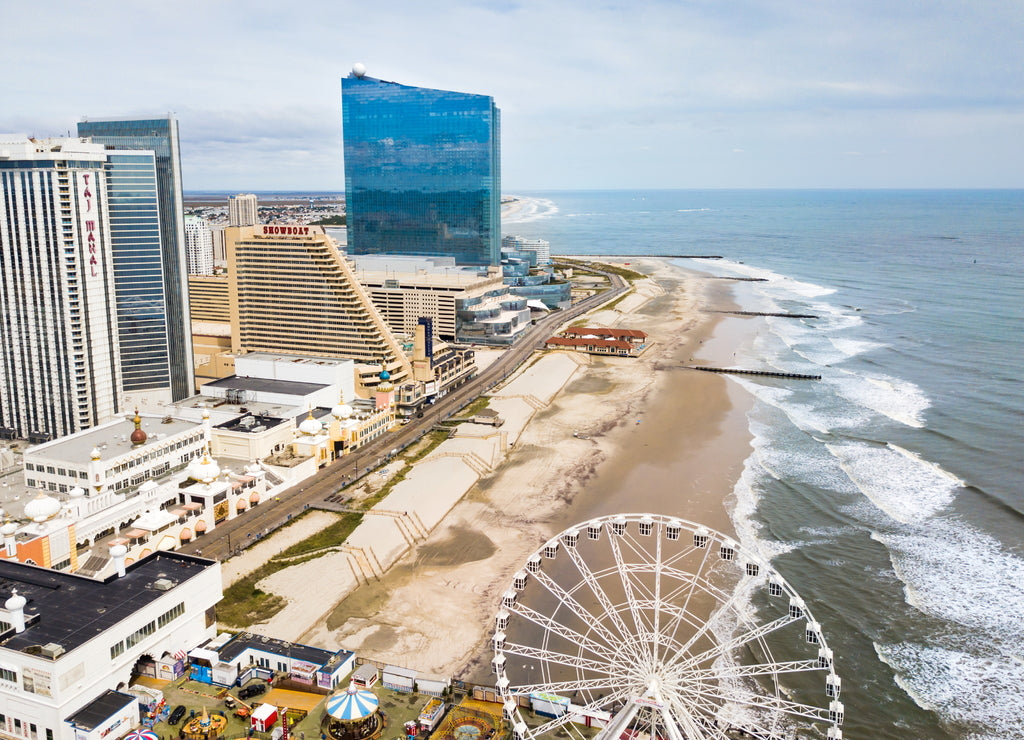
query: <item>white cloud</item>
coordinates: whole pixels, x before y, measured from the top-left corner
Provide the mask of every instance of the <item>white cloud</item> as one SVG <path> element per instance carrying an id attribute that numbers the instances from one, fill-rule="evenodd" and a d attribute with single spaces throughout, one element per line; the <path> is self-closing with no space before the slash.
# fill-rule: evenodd
<path id="1" fill-rule="evenodd" d="M 340 82 L 355 61 L 363 61 L 372 75 L 409 84 L 491 94 L 503 111 L 503 172 L 507 187 L 880 186 L 935 182 L 935 163 L 952 155 L 973 162 L 969 183 L 952 178 L 942 184 L 1021 185 L 1024 160 L 1017 128 L 1024 103 L 1024 70 L 1019 63 L 1024 26 L 1020 6 L 991 0 L 913 4 L 868 0 L 862 3 L 743 0 L 729 2 L 654 0 L 626 3 L 467 0 L 426 4 L 407 0 L 372 7 L 364 2 L 314 0 L 297 6 L 265 1 L 143 3 L 114 0 L 93 4 L 44 1 L 5 6 L 5 26 L 22 31 L 8 36 L 0 51 L 5 70 L 19 70 L 0 79 L 0 129 L 52 135 L 72 129 L 79 117 L 175 111 L 180 118 L 187 189 L 342 188 Z M 846 158 L 824 170 L 822 152 L 873 151 L 892 151 L 885 168 L 859 169 Z M 896 147 L 916 125 L 928 131 L 923 143 Z M 726 136 L 758 154 L 735 158 Z"/>

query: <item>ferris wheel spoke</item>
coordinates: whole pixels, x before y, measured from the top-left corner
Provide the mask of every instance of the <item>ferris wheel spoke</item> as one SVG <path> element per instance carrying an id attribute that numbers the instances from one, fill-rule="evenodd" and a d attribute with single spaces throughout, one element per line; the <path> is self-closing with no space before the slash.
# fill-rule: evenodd
<path id="1" fill-rule="evenodd" d="M 615 650 L 612 646 L 600 644 L 587 636 L 560 623 L 521 603 L 517 603 L 506 608 L 511 614 L 515 614 L 569 641 L 592 654 L 607 660 L 612 659 Z"/>
<path id="2" fill-rule="evenodd" d="M 633 630 L 630 630 L 622 620 L 618 609 L 605 592 L 597 578 L 575 548 L 566 548 L 571 559 L 590 590 L 598 601 L 605 614 L 619 632 L 622 638 L 632 634 Z M 617 561 L 621 566 L 621 560 L 616 556 Z"/>
<path id="3" fill-rule="evenodd" d="M 593 613 L 581 605 L 577 599 L 547 574 L 541 570 L 533 574 L 536 581 L 542 585 L 577 617 L 594 632 L 600 635 L 610 645 L 621 645 L 626 633 L 616 635 Z"/>
<path id="4" fill-rule="evenodd" d="M 759 694 L 747 689 L 742 689 L 737 686 L 731 686 L 725 691 L 714 691 L 708 684 L 704 684 L 702 689 L 692 689 L 690 695 L 700 694 L 715 701 L 749 708 L 766 710 L 776 715 L 781 712 L 792 717 L 800 717 L 820 721 L 830 721 L 828 709 L 791 701 L 779 697 Z"/>
<path id="5" fill-rule="evenodd" d="M 633 581 L 627 569 L 623 567 L 624 560 L 620 545 L 620 537 L 610 536 L 609 541 L 614 558 L 620 569 L 620 578 L 628 606 L 630 612 L 637 630 L 651 631 L 652 625 L 646 622 L 638 606 Z M 648 560 L 642 560 L 645 566 L 649 567 Z M 648 553 L 644 551 L 643 555 L 647 557 Z"/>
<path id="6" fill-rule="evenodd" d="M 714 719 L 718 708 L 708 700 L 702 697 L 692 697 L 695 701 L 690 701 L 688 705 L 683 703 L 678 696 L 667 697 L 665 710 L 668 715 L 668 720 L 674 720 L 678 725 L 687 731 L 687 737 L 702 738 L 726 738 L 715 725 Z M 708 735 L 708 731 L 715 734 Z"/>
<path id="7" fill-rule="evenodd" d="M 634 678 L 623 675 L 618 678 L 605 678 L 551 682 L 517 684 L 510 687 L 509 693 L 513 695 L 527 695 L 538 692 L 559 695 L 564 695 L 570 692 L 586 691 L 592 693 L 598 691 L 604 692 L 609 689 L 624 689 L 637 686 Z"/>
<path id="8" fill-rule="evenodd" d="M 619 667 L 607 661 L 600 662 L 559 652 L 522 644 L 507 643 L 501 652 L 524 658 L 541 661 L 557 667 L 565 666 L 587 671 L 605 676 L 622 677 L 628 674 L 628 667 Z"/>
<path id="9" fill-rule="evenodd" d="M 760 640 L 766 635 L 783 628 L 795 622 L 798 618 L 791 617 L 787 614 L 772 621 L 744 632 L 716 645 L 710 649 L 694 655 L 678 663 L 677 666 L 683 668 L 691 668 L 697 665 L 708 662 L 722 655 L 728 655 L 740 647 L 756 640 Z M 711 623 L 710 621 L 700 630 L 706 633 Z M 693 643 L 692 638 L 687 647 Z"/>
<path id="10" fill-rule="evenodd" d="M 718 679 L 730 679 L 769 676 L 786 673 L 827 671 L 828 669 L 821 666 L 817 659 L 794 661 L 725 665 L 704 669 L 687 671 L 681 680 L 685 682 L 693 681 L 704 681 Z"/>

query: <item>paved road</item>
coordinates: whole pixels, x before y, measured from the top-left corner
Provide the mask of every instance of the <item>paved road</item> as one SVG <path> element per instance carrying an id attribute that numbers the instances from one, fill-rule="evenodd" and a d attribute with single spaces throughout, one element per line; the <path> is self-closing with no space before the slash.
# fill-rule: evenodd
<path id="1" fill-rule="evenodd" d="M 221 560 L 282 525 L 299 512 L 335 493 L 359 477 L 376 468 L 393 454 L 417 440 L 437 423 L 455 413 L 502 381 L 538 349 L 543 348 L 544 341 L 554 333 L 557 327 L 625 293 L 629 286 L 619 275 L 594 269 L 609 278 L 611 288 L 582 300 L 568 309 L 552 312 L 537 321 L 518 342 L 487 368 L 425 409 L 423 416 L 330 463 L 315 476 L 254 507 L 241 516 L 221 523 L 212 531 L 181 547 L 180 551 Z"/>

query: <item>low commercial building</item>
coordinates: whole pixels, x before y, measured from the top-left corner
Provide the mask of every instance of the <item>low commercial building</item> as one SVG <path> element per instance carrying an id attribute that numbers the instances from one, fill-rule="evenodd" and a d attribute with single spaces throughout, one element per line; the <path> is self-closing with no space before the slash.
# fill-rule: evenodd
<path id="1" fill-rule="evenodd" d="M 119 565 L 117 572 L 103 581 L 0 559 L 0 622 L 0 737 L 30 740 L 110 740 L 121 737 L 138 724 L 138 699 L 118 690 L 128 686 L 135 668 L 154 659 L 174 660 L 195 645 L 210 639 L 215 633 L 214 607 L 223 594 L 220 567 L 217 562 L 178 553 L 159 552 L 133 564 Z"/>
<path id="2" fill-rule="evenodd" d="M 546 340 L 545 347 L 549 349 L 571 349 L 591 354 L 636 357 L 646 348 L 647 334 L 639 330 L 577 327 L 563 330 L 559 335 Z"/>

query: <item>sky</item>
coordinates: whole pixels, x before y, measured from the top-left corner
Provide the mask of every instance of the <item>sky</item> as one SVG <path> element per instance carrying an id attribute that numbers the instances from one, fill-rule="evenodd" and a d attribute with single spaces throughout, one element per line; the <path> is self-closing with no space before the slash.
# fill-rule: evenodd
<path id="1" fill-rule="evenodd" d="M 66 135 L 82 117 L 118 117 L 173 112 L 179 121 L 185 191 L 344 190 L 340 81 L 360 61 L 371 76 L 406 84 L 492 95 L 502 112 L 502 191 L 677 188 L 1024 188 L 1024 3 L 1019 0 L 458 0 L 395 0 L 391 2 L 223 0 L 152 2 L 109 0 L 0 0 L 0 134 Z"/>

